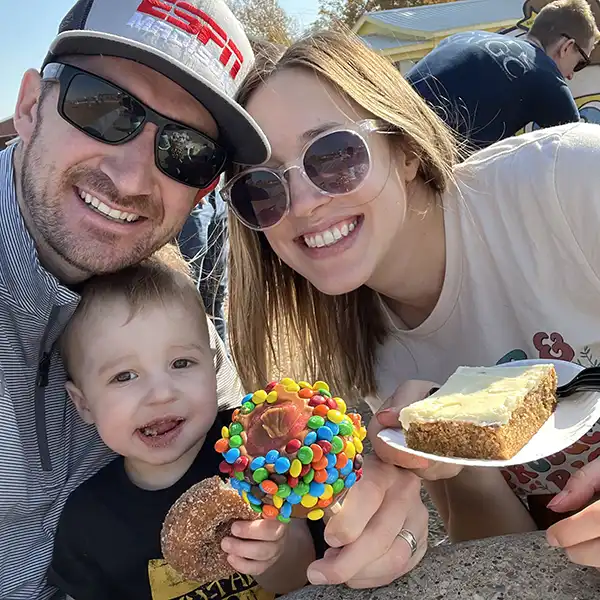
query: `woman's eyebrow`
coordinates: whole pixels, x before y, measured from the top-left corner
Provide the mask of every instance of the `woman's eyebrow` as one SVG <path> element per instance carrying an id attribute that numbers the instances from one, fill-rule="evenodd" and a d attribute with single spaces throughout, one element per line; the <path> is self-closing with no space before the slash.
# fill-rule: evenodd
<path id="1" fill-rule="evenodd" d="M 301 137 L 304 141 L 308 141 L 318 135 L 330 129 L 342 125 L 338 122 L 330 121 L 318 125 L 304 132 Z"/>

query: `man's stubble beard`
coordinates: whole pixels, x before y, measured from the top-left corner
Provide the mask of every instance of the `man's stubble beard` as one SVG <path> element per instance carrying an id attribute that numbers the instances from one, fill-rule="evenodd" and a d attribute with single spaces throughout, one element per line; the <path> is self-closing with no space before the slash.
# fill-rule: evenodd
<path id="1" fill-rule="evenodd" d="M 24 148 L 22 166 L 20 175 L 23 201 L 23 209 L 28 213 L 25 217 L 28 227 L 34 229 L 31 234 L 38 244 L 43 244 L 71 267 L 89 275 L 87 276 L 113 272 L 139 262 L 170 240 L 154 240 L 148 235 L 141 239 L 123 255 L 119 257 L 111 245 L 114 238 L 111 233 L 93 230 L 86 239 L 83 228 L 79 234 L 69 230 L 69 224 L 61 198 L 61 192 L 65 195 L 72 192 L 74 173 L 67 172 L 62 177 L 57 176 L 54 164 L 44 164 L 43 156 L 52 156 L 50 149 L 46 148 L 41 133 L 42 115 L 38 113 L 38 119 L 29 144 Z"/>

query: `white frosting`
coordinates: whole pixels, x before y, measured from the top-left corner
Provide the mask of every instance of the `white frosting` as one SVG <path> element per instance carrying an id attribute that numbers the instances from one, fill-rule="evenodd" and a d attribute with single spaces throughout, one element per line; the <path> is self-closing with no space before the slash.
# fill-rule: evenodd
<path id="1" fill-rule="evenodd" d="M 488 425 L 503 425 L 508 423 L 514 410 L 518 407 L 523 398 L 539 384 L 555 367 L 551 364 L 538 364 L 529 366 L 503 367 L 459 367 L 440 390 L 423 400 L 413 403 L 400 411 L 400 421 L 404 429 L 408 429 L 411 423 L 446 421 L 457 421 L 473 423 L 481 426 Z"/>

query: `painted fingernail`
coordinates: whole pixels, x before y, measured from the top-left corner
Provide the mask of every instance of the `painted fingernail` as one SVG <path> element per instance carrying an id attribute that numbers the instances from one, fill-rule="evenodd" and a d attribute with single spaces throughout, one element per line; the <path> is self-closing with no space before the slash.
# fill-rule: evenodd
<path id="1" fill-rule="evenodd" d="M 555 508 L 561 504 L 567 497 L 570 493 L 570 490 L 563 490 L 555 496 L 552 499 L 547 505 L 548 508 L 551 509 Z"/>
<path id="2" fill-rule="evenodd" d="M 307 574 L 309 581 L 314 585 L 324 585 L 328 583 L 327 579 L 322 572 L 318 570 L 313 568 L 308 568 Z"/>

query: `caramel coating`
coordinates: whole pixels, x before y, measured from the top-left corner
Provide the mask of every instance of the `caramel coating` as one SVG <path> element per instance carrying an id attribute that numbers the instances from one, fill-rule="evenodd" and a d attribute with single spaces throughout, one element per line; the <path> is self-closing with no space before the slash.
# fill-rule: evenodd
<path id="1" fill-rule="evenodd" d="M 240 497 L 236 491 L 215 475 L 194 485 L 173 504 L 164 521 L 161 533 L 161 546 L 164 558 L 176 571 L 186 578 L 202 584 L 231 576 L 235 571 L 228 562 L 226 553 L 221 549 L 221 540 L 230 534 L 231 522 L 238 520 L 253 520 L 259 517 Z"/>

